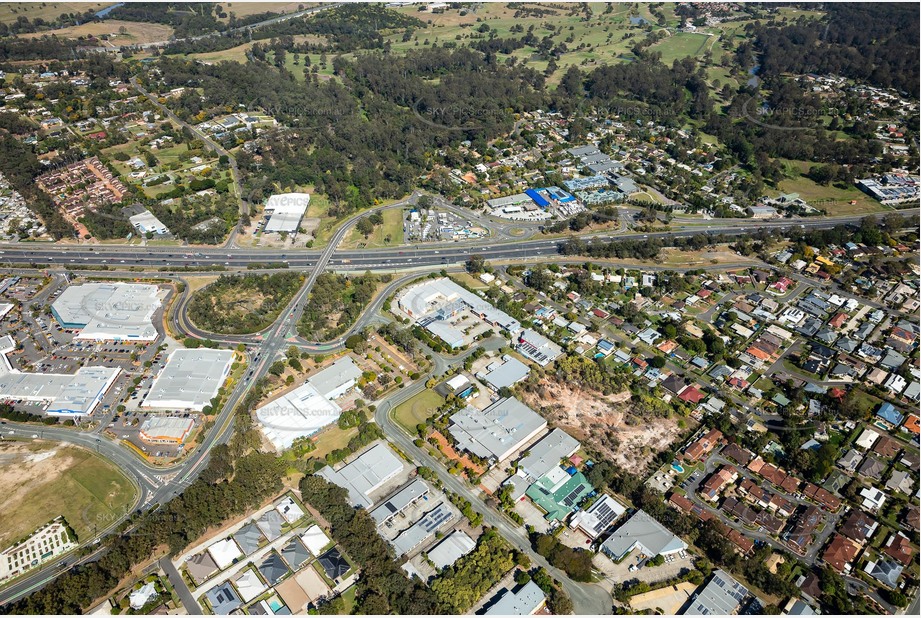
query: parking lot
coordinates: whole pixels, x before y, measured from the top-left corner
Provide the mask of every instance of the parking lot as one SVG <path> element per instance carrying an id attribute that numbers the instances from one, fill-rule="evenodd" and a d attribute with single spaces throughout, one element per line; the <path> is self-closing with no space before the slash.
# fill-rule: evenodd
<path id="1" fill-rule="evenodd" d="M 158 338 L 152 342 L 95 341 L 77 339 L 79 331 L 63 329 L 51 314 L 50 307 L 68 285 L 68 281 L 62 274 L 44 278 L 11 277 L 0 282 L 0 303 L 10 303 L 14 306 L 0 321 L 0 337 L 10 335 L 18 347 L 6 354 L 12 367 L 25 373 L 46 374 L 73 374 L 83 367 L 98 366 L 120 369 L 119 376 L 109 389 L 91 417 L 76 422 L 108 426 L 120 405 L 133 410 L 137 407 L 150 387 L 154 376 L 162 369 L 169 347 L 179 345 L 171 340 L 163 345 L 164 335 L 158 330 Z M 20 410 L 41 416 L 49 406 L 49 401 L 33 402 L 12 398 L 8 402 Z M 153 325 L 161 324 L 165 301 L 152 318 Z"/>
<path id="2" fill-rule="evenodd" d="M 488 236 L 488 231 L 477 225 L 472 221 L 452 212 L 432 208 L 408 211 L 404 215 L 404 237 L 407 241 L 421 243 L 443 241 L 454 241 L 471 240 Z"/>
<path id="3" fill-rule="evenodd" d="M 660 582 L 676 577 L 686 570 L 694 569 L 693 559 L 691 555 L 683 551 L 677 554 L 665 557 L 665 562 L 658 566 L 648 566 L 646 558 L 639 555 L 635 550 L 621 562 L 617 564 L 600 551 L 593 559 L 594 567 L 604 574 L 604 578 L 609 586 L 620 585 L 626 581 L 635 580 L 650 583 Z"/>
<path id="4" fill-rule="evenodd" d="M 177 444 L 155 444 L 147 442 L 141 439 L 139 433 L 144 422 L 148 417 L 166 414 L 147 412 L 127 412 L 121 413 L 116 412 L 106 427 L 106 433 L 117 439 L 129 442 L 143 452 L 154 458 L 174 458 L 180 456 L 184 450 L 184 446 Z M 202 420 L 199 415 L 192 413 L 175 414 L 184 418 L 192 418 L 196 425 L 190 437 L 201 427 Z"/>

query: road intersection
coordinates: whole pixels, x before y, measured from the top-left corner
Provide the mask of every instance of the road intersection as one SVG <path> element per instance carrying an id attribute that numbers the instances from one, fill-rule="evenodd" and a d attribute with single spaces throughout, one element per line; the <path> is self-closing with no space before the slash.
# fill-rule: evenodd
<path id="1" fill-rule="evenodd" d="M 158 276 L 176 279 L 173 269 L 219 266 L 235 268 L 284 262 L 290 268 L 309 271 L 309 276 L 272 326 L 258 334 L 258 343 L 251 336 L 219 337 L 198 329 L 187 320 L 184 309 L 189 294 L 178 300 L 169 318 L 175 330 L 228 344 L 256 344 L 260 347 L 248 370 L 229 395 L 212 428 L 199 447 L 174 466 L 159 468 L 146 463 L 106 436 L 63 428 L 41 428 L 11 423 L 4 426 L 4 433 L 14 438 L 28 439 L 38 433 L 41 439 L 57 440 L 89 448 L 117 464 L 137 484 L 139 495 L 135 510 L 158 507 L 179 493 L 192 482 L 206 466 L 211 449 L 232 437 L 234 416 L 241 401 L 289 344 L 314 353 L 342 350 L 346 337 L 372 323 L 387 297 L 414 278 L 439 267 L 452 270 L 473 253 L 497 261 L 524 260 L 558 255 L 563 238 L 513 239 L 510 232 L 488 240 L 426 248 L 401 248 L 377 250 L 338 250 L 339 245 L 364 212 L 343 222 L 325 248 L 319 251 L 290 251 L 225 248 L 201 249 L 193 253 L 173 247 L 146 247 L 140 255 L 135 247 L 53 245 L 39 246 L 0 245 L 0 265 L 49 265 L 66 268 L 70 263 L 85 268 L 104 266 L 124 271 L 133 267 L 158 270 Z M 310 342 L 298 336 L 297 325 L 313 285 L 325 269 L 344 271 L 403 271 L 370 304 L 354 326 L 334 342 Z M 450 490 L 467 498 L 492 526 L 561 581 L 574 602 L 577 613 L 609 613 L 611 606 L 610 594 L 598 586 L 573 583 L 533 552 L 523 530 L 486 506 L 467 485 L 448 473 L 391 420 L 389 413 L 402 401 L 425 388 L 425 377 L 379 404 L 375 417 L 387 436 L 423 465 L 431 466 Z M 629 235 L 610 232 L 580 237 L 607 241 L 625 239 L 664 239 L 687 237 L 702 233 L 736 235 L 755 231 L 736 220 L 721 220 L 704 229 Z M 0 593 L 0 605 L 12 602 L 44 585 L 69 567 L 70 556 L 53 562 L 13 583 Z M 861 217 L 838 217 L 761 223 L 762 229 L 821 228 L 858 223 Z M 434 366 L 430 375 L 441 375 L 464 357 L 447 360 L 433 353 Z M 132 512 L 98 532 L 99 538 L 116 529 Z M 408 200 L 387 207 L 402 207 L 416 202 L 421 194 L 415 193 Z M 84 561 L 98 557 L 98 550 L 80 559 Z M 919 208 L 902 214 L 917 215 Z"/>

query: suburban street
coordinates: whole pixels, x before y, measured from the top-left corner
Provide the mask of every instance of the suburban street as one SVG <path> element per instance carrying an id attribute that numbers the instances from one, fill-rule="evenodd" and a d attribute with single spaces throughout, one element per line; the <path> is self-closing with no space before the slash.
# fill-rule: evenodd
<path id="1" fill-rule="evenodd" d="M 182 276 L 169 270 L 173 268 L 223 266 L 229 269 L 243 269 L 250 264 L 284 262 L 291 268 L 310 272 L 304 283 L 271 327 L 253 335 L 221 336 L 208 333 L 192 325 L 186 315 L 189 292 L 179 296 L 168 317 L 175 331 L 232 345 L 242 343 L 259 347 L 255 359 L 228 397 L 211 430 L 198 447 L 177 465 L 159 468 L 146 463 L 107 437 L 65 428 L 38 428 L 12 423 L 3 426 L 6 436 L 29 440 L 36 433 L 40 438 L 67 442 L 93 449 L 119 466 L 137 485 L 139 493 L 137 508 L 150 508 L 164 503 L 190 485 L 207 464 L 210 449 L 230 439 L 236 407 L 287 346 L 294 345 L 309 352 L 320 353 L 342 350 L 344 339 L 375 321 L 384 301 L 407 282 L 434 269 L 455 270 L 472 252 L 500 262 L 556 256 L 562 239 L 514 239 L 508 229 L 498 237 L 471 243 L 440 244 L 435 247 L 337 251 L 339 245 L 352 227 L 367 211 L 343 221 L 326 247 L 319 251 L 290 251 L 229 248 L 201 248 L 193 252 L 173 247 L 146 247 L 141 254 L 133 247 L 106 246 L 78 247 L 63 245 L 34 246 L 0 245 L 0 264 L 18 272 L 30 272 L 24 265 L 64 268 L 71 264 L 86 269 L 104 265 L 115 270 L 99 272 L 104 276 L 137 276 L 130 268 L 163 269 L 156 276 L 176 280 Z M 310 342 L 297 335 L 296 327 L 306 300 L 319 275 L 327 269 L 339 271 L 387 270 L 399 274 L 376 296 L 350 330 L 332 342 Z M 611 595 L 599 586 L 574 583 L 532 551 L 524 530 L 486 506 L 469 486 L 450 474 L 395 425 L 388 415 L 397 405 L 425 388 L 423 378 L 380 403 L 375 417 L 386 434 L 420 463 L 434 469 L 448 488 L 467 499 L 482 513 L 486 522 L 497 527 L 504 536 L 560 580 L 575 603 L 577 613 L 610 613 Z M 0 604 L 13 601 L 47 583 L 66 568 L 71 558 L 66 557 L 20 579 L 0 593 Z M 643 235 L 592 235 L 603 240 L 689 237 L 705 231 L 700 229 Z M 711 226 L 705 233 L 736 235 L 754 231 L 731 220 Z M 803 226 L 822 228 L 859 221 L 860 217 L 842 217 L 831 219 L 804 220 Z M 463 360 L 463 356 L 448 360 L 433 354 L 434 366 L 430 375 L 438 375 Z M 386 208 L 400 208 L 417 201 L 419 193 Z M 763 224 L 765 229 L 793 227 L 788 221 Z M 124 518 L 99 531 L 99 537 L 115 529 Z M 678 268 L 653 267 L 649 270 L 682 270 Z M 740 262 L 739 267 L 752 267 L 752 261 Z M 721 264 L 718 268 L 731 268 L 733 264 Z"/>

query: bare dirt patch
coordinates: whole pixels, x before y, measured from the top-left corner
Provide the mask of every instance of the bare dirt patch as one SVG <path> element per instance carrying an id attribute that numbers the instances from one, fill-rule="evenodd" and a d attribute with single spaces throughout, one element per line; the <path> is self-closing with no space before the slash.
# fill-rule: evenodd
<path id="1" fill-rule="evenodd" d="M 668 446 L 681 432 L 677 419 L 657 417 L 649 419 L 637 414 L 636 406 L 632 405 L 629 391 L 606 396 L 578 389 L 545 379 L 532 390 L 523 393 L 522 400 L 533 409 L 540 412 L 548 421 L 562 429 L 605 458 L 627 470 L 642 472 L 656 454 Z"/>

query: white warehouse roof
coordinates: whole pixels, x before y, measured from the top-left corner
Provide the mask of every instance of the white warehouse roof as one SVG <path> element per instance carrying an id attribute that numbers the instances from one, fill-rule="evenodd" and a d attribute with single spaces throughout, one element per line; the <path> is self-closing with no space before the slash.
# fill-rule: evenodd
<path id="1" fill-rule="evenodd" d="M 149 232 L 158 235 L 165 235 L 169 233 L 168 228 L 150 211 L 145 209 L 141 212 L 128 218 L 132 225 L 139 233 L 144 234 Z"/>
<path id="2" fill-rule="evenodd" d="M 141 407 L 156 408 L 189 409 L 201 411 L 217 393 L 229 373 L 230 367 L 233 360 L 233 352 L 229 350 L 209 349 L 177 349 L 170 355 L 166 364 L 154 381 Z"/>
<path id="3" fill-rule="evenodd" d="M 520 328 L 519 322 L 501 310 L 497 309 L 488 302 L 447 278 L 431 279 L 409 288 L 400 296 L 398 304 L 401 309 L 416 319 L 432 316 L 436 319 L 443 319 L 458 309 L 465 308 L 470 310 L 492 325 L 505 329 L 511 332 L 517 332 Z"/>
<path id="4" fill-rule="evenodd" d="M 362 374 L 361 370 L 348 355 L 336 360 L 333 364 L 308 378 L 308 382 L 324 397 L 331 399 L 337 398 L 354 385 Z"/>
<path id="5" fill-rule="evenodd" d="M 291 447 L 293 442 L 298 438 L 312 435 L 339 418 L 341 411 L 338 405 L 328 400 L 308 381 L 296 389 L 256 409 L 256 417 L 264 434 L 277 450 L 283 450 Z"/>
<path id="6" fill-rule="evenodd" d="M 52 305 L 52 314 L 64 329 L 81 329 L 78 339 L 151 341 L 157 338 L 157 332 L 152 322 L 153 315 L 161 303 L 157 286 L 145 284 L 111 283 L 86 283 L 68 287 Z"/>
<path id="7" fill-rule="evenodd" d="M 50 402 L 46 413 L 55 416 L 79 416 L 91 414 L 119 374 L 120 370 L 116 368 L 93 366 L 79 368 L 74 374 L 25 373 L 13 368 L 6 356 L 7 352 L 15 349 L 16 345 L 11 336 L 5 336 L 0 341 L 0 398 Z"/>
<path id="8" fill-rule="evenodd" d="M 547 421 L 516 398 L 505 398 L 497 401 L 482 411 L 469 406 L 451 416 L 449 430 L 460 448 L 487 459 L 492 458 L 500 462 L 507 458 L 541 431 L 547 426 Z"/>
<path id="9" fill-rule="evenodd" d="M 265 214 L 270 217 L 265 227 L 265 232 L 296 232 L 300 223 L 309 205 L 310 195 L 306 193 L 288 193 L 271 196 L 265 205 Z"/>
<path id="10" fill-rule="evenodd" d="M 461 557 L 471 552 L 476 546 L 476 542 L 464 532 L 460 530 L 456 530 L 447 536 L 439 543 L 427 552 L 428 557 L 435 565 L 437 569 L 443 569 L 453 564 Z"/>

